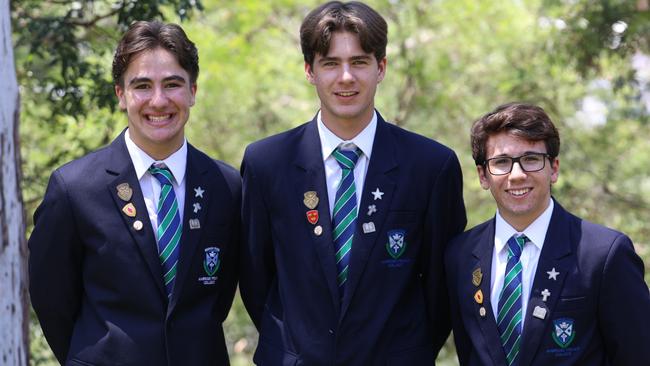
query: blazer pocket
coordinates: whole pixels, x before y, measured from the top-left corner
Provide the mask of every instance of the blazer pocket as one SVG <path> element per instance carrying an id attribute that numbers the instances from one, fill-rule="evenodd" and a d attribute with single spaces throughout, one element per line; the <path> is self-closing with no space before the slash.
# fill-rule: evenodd
<path id="1" fill-rule="evenodd" d="M 422 365 L 423 366 L 434 365 L 433 350 L 430 346 L 419 346 L 391 353 L 388 357 L 386 365 L 389 366 L 401 366 L 405 365 L 414 366 Z"/>
<path id="2" fill-rule="evenodd" d="M 557 305 L 557 311 L 569 310 L 580 309 L 584 308 L 587 302 L 587 296 L 565 296 L 560 298 Z"/>
<path id="3" fill-rule="evenodd" d="M 417 213 L 414 211 L 388 211 L 387 221 L 391 222 L 396 223 L 408 224 L 417 222 Z"/>

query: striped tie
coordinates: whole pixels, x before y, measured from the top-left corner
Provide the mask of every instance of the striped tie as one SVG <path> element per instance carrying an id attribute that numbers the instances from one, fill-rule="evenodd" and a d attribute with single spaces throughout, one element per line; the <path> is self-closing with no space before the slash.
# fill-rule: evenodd
<path id="1" fill-rule="evenodd" d="M 522 266 L 520 258 L 524 245 L 529 239 L 524 235 L 518 236 L 514 235 L 507 241 L 508 249 L 508 259 L 506 267 L 503 289 L 499 297 L 497 323 L 501 341 L 505 352 L 508 365 L 517 365 L 518 361 L 518 357 L 521 345 L 522 321 Z"/>
<path id="2" fill-rule="evenodd" d="M 345 288 L 345 284 L 347 280 L 350 255 L 356 223 L 357 213 L 357 206 L 356 189 L 354 179 L 354 168 L 362 152 L 357 147 L 353 150 L 343 150 L 339 147 L 332 153 L 342 170 L 342 177 L 336 192 L 336 197 L 333 212 L 333 225 L 334 229 L 333 236 L 336 252 L 335 256 L 337 267 L 337 280 L 339 288 L 339 293 L 342 299 Z"/>
<path id="3" fill-rule="evenodd" d="M 156 235 L 158 243 L 159 256 L 162 266 L 164 275 L 163 276 L 167 296 L 171 297 L 172 291 L 177 270 L 177 266 L 179 255 L 179 247 L 182 229 L 177 199 L 172 185 L 173 175 L 169 169 L 165 167 L 157 167 L 153 165 L 149 168 L 149 172 L 160 182 L 161 190 L 157 208 L 157 220 L 158 226 Z"/>

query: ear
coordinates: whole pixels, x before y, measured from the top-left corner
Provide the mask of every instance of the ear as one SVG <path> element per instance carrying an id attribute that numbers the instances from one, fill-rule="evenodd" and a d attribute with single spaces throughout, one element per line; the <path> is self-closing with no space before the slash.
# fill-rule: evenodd
<path id="1" fill-rule="evenodd" d="M 120 86 L 115 84 L 114 89 L 115 93 L 118 99 L 118 104 L 121 110 L 125 110 L 126 108 L 126 102 L 124 93 L 124 89 Z"/>
<path id="2" fill-rule="evenodd" d="M 305 62 L 304 66 L 305 72 L 306 77 L 309 82 L 313 85 L 315 84 L 315 77 L 313 73 L 313 69 L 311 65 L 309 63 Z"/>
<path id="3" fill-rule="evenodd" d="M 190 87 L 191 94 L 190 105 L 190 106 L 194 106 L 195 102 L 195 98 L 197 89 L 197 85 L 196 83 L 192 83 Z"/>
<path id="4" fill-rule="evenodd" d="M 559 176 L 559 172 L 560 162 L 558 157 L 556 157 L 551 164 L 551 184 L 553 184 L 557 182 Z"/>
<path id="5" fill-rule="evenodd" d="M 478 165 L 477 166 L 477 171 L 481 187 L 485 190 L 488 190 L 490 187 L 490 183 L 488 179 L 487 174 L 489 174 L 486 170 L 484 166 Z"/>
<path id="6" fill-rule="evenodd" d="M 387 59 L 385 56 L 378 64 L 378 83 L 379 83 L 384 79 L 386 71 L 387 65 Z"/>

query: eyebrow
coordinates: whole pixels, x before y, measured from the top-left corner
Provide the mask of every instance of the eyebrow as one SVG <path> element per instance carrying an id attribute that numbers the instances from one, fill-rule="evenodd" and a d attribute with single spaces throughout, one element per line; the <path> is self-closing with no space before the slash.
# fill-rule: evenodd
<path id="1" fill-rule="evenodd" d="M 547 152 L 533 151 L 526 151 L 521 154 L 516 156 L 512 155 L 505 154 L 501 154 L 493 156 L 492 158 L 511 157 L 518 157 L 530 154 L 548 154 Z"/>
<path id="2" fill-rule="evenodd" d="M 350 57 L 351 62 L 352 61 L 361 60 L 366 60 L 371 59 L 371 56 L 367 55 L 357 55 L 359 56 L 354 56 Z M 331 57 L 323 56 L 319 61 L 319 63 L 331 61 L 339 61 L 342 59 L 338 57 Z"/>
<path id="3" fill-rule="evenodd" d="M 164 82 L 175 81 L 183 83 L 186 83 L 186 80 L 182 77 L 178 75 L 172 75 L 168 77 L 167 77 L 162 80 Z M 138 77 L 134 78 L 129 81 L 129 85 L 132 85 L 138 83 L 150 82 L 153 81 L 149 78 L 145 77 Z"/>

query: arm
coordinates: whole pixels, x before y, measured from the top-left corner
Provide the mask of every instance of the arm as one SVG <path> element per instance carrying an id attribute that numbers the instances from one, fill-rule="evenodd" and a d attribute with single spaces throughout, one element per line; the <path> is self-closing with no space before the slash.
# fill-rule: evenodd
<path id="1" fill-rule="evenodd" d="M 59 172 L 55 171 L 50 179 L 43 201 L 34 214 L 34 228 L 28 243 L 30 251 L 29 266 L 31 301 L 39 320 L 45 336 L 58 361 L 63 364 L 66 360 L 69 349 L 73 328 L 81 305 L 82 289 L 81 277 L 82 261 L 82 244 L 75 225 L 74 216 L 65 185 Z"/>
<path id="2" fill-rule="evenodd" d="M 644 269 L 642 261 L 635 252 L 631 241 L 626 235 L 618 235 L 614 241 L 607 256 L 604 267 L 600 294 L 598 315 L 607 357 L 612 365 L 650 365 L 650 348 L 647 343 L 650 338 L 650 293 L 644 279 Z"/>
<path id="3" fill-rule="evenodd" d="M 432 188 L 428 210 L 425 222 L 425 242 L 431 243 L 424 272 L 424 286 L 426 293 L 428 312 L 431 321 L 434 338 L 434 347 L 437 353 L 448 337 L 451 327 L 450 315 L 443 261 L 445 247 L 452 238 L 463 231 L 467 223 L 462 190 L 462 174 L 458 160 L 454 154 L 450 152 Z"/>
<path id="4" fill-rule="evenodd" d="M 242 163 L 241 171 L 243 179 L 242 226 L 242 242 L 240 259 L 241 267 L 240 290 L 243 301 L 251 318 L 258 330 L 260 329 L 262 316 L 264 311 L 265 302 L 275 276 L 275 263 L 272 242 L 272 231 L 264 196 L 261 192 L 261 183 L 256 177 L 252 167 L 248 162 L 247 152 Z"/>

